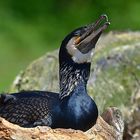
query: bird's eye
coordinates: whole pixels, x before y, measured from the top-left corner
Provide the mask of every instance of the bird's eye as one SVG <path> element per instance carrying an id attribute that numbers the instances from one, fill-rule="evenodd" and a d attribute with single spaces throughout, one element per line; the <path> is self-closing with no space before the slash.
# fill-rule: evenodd
<path id="1" fill-rule="evenodd" d="M 74 35 L 77 36 L 78 36 L 82 33 L 79 31 L 80 30 L 76 31 Z"/>

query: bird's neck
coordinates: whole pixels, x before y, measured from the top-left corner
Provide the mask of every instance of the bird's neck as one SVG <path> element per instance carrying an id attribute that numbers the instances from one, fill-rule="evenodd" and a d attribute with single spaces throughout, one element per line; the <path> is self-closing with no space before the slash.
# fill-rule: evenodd
<path id="1" fill-rule="evenodd" d="M 60 99 L 62 99 L 73 94 L 73 90 L 74 91 L 77 89 L 81 88 L 81 86 L 78 85 L 82 85 L 82 89 L 83 88 L 85 89 L 84 91 L 86 92 L 86 88 L 87 82 L 89 78 L 90 70 L 90 63 L 79 64 L 73 63 L 61 63 L 60 66 L 60 75 L 59 73 L 60 77 Z"/>

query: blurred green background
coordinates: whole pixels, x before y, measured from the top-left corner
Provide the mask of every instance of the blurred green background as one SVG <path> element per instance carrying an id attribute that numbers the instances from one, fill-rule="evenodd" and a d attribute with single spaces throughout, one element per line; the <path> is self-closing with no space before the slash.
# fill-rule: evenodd
<path id="1" fill-rule="evenodd" d="M 16 0 L 1 0 L 0 3 L 0 91 L 6 91 L 20 70 L 24 69 L 31 61 L 46 53 L 47 52 L 59 47 L 61 42 L 65 35 L 75 28 L 84 25 L 93 21 L 101 14 L 106 13 L 108 16 L 111 22 L 110 30 L 124 31 L 129 30 L 140 30 L 140 0 L 119 0 L 115 1 L 111 0 L 105 1 L 107 0 L 98 1 L 100 0 L 84 0 L 86 1 L 78 0 L 73 0 L 69 1 L 63 0 L 39 0 L 41 1 L 33 0 L 26 0 L 22 1 Z"/>

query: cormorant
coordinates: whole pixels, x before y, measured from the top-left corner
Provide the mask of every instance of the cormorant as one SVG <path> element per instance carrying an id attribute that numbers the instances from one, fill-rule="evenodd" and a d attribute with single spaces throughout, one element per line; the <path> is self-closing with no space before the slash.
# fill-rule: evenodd
<path id="1" fill-rule="evenodd" d="M 79 28 L 73 31 L 68 35 L 65 38 L 62 42 L 59 53 L 59 62 L 60 68 L 59 66 L 60 86 L 60 94 L 46 91 L 23 91 L 16 93 L 1 95 L 0 100 L 0 116 L 11 122 L 19 125 L 23 127 L 34 127 L 40 125 L 44 125 L 49 126 L 52 128 L 71 128 L 85 131 L 92 127 L 96 122 L 98 115 L 98 110 L 96 105 L 94 101 L 87 93 L 87 82 L 89 78 L 90 72 L 91 58 L 96 44 L 100 36 L 104 30 L 108 27 L 109 23 L 106 15 L 102 15 L 94 24 L 87 25 Z"/>

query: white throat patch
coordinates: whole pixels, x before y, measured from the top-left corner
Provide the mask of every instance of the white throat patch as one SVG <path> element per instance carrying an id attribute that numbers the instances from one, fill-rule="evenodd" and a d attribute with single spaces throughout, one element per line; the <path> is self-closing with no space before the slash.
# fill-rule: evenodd
<path id="1" fill-rule="evenodd" d="M 74 42 L 74 38 L 72 38 L 68 43 L 66 48 L 67 48 L 68 53 L 72 56 L 73 61 L 80 64 L 80 63 L 91 62 L 91 58 L 93 54 L 93 51 L 91 51 L 85 54 L 81 53 L 75 46 Z"/>

